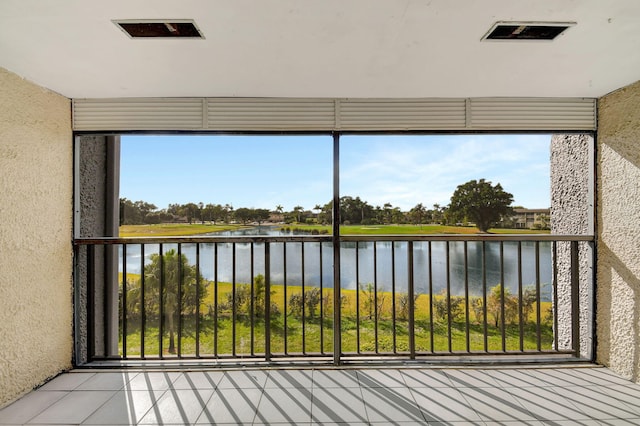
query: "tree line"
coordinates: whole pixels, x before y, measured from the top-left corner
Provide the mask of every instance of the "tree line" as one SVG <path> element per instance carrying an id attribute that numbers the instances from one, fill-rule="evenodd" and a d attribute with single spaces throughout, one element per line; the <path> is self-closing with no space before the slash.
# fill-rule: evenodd
<path id="1" fill-rule="evenodd" d="M 513 195 L 505 191 L 499 183 L 495 185 L 483 179 L 469 181 L 458 186 L 451 197 L 450 205 L 433 204 L 431 208 L 420 202 L 406 212 L 388 202 L 382 205 L 373 205 L 357 196 L 344 196 L 340 198 L 340 217 L 342 225 L 430 224 L 451 225 L 472 223 L 482 232 L 486 232 L 489 228 L 497 226 L 508 228 L 513 226 Z M 230 204 L 197 203 L 171 204 L 165 209 L 159 209 L 153 204 L 143 201 L 132 201 L 122 197 L 120 201 L 120 225 L 169 223 L 174 222 L 203 223 L 255 223 L 259 224 L 269 221 L 288 224 L 295 223 L 328 225 L 332 223 L 333 209 L 333 201 L 323 204 L 317 204 L 311 209 L 306 209 L 302 206 L 297 206 L 286 212 L 280 204 L 273 209 L 243 207 L 235 208 Z"/>

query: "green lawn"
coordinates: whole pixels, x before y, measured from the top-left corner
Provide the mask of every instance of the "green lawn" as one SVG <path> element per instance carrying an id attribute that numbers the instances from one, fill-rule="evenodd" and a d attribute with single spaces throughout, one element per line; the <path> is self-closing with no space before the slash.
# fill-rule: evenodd
<path id="1" fill-rule="evenodd" d="M 119 235 L 122 237 L 145 237 L 168 236 L 191 236 L 224 231 L 241 229 L 244 226 L 232 224 L 217 225 L 209 224 L 178 224 L 173 223 L 169 224 L 143 225 L 122 225 L 119 229 Z"/>
<path id="2" fill-rule="evenodd" d="M 120 237 L 173 236 L 191 236 L 252 227 L 233 224 L 214 225 L 210 224 L 159 224 L 155 225 L 120 225 Z M 473 227 L 434 225 L 351 225 L 339 227 L 342 235 L 389 235 L 397 234 L 401 235 L 420 234 L 478 234 L 478 229 Z M 303 232 L 310 233 L 314 231 L 328 233 L 332 233 L 332 227 L 327 225 L 292 224 L 279 226 L 280 228 L 292 230 L 299 230 Z M 489 231 L 490 233 L 503 234 L 509 233 L 526 234 L 549 233 L 551 231 L 539 231 L 523 229 L 510 229 L 494 228 Z"/>
<path id="3" fill-rule="evenodd" d="M 370 318 L 366 303 L 366 292 L 359 293 L 360 305 L 356 310 L 356 290 L 342 290 L 343 301 L 341 311 L 342 351 L 346 353 L 405 352 L 409 350 L 408 322 L 401 314 L 396 293 L 395 347 L 394 342 L 391 293 L 378 292 L 379 312 L 378 319 Z M 214 315 L 214 283 L 208 283 L 207 297 L 202 301 L 199 342 L 201 355 L 226 355 L 247 356 L 264 353 L 265 337 L 265 326 L 264 317 L 254 316 L 253 321 L 247 311 L 241 308 L 234 325 L 231 308 L 224 305 L 232 289 L 231 283 L 218 283 L 218 317 Z M 280 313 L 271 317 L 271 352 L 275 354 L 333 352 L 333 290 L 323 289 L 323 296 L 327 301 L 323 306 L 323 315 L 321 319 L 319 305 L 314 310 L 312 318 L 307 310 L 304 320 L 299 313 L 292 312 L 289 305 L 285 311 L 284 285 L 273 285 L 270 299 Z M 449 352 L 449 335 L 451 336 L 451 351 L 467 351 L 467 322 L 464 313 L 453 320 L 450 329 L 446 316 L 439 318 L 434 310 L 433 333 L 430 321 L 430 303 L 428 295 L 419 295 L 415 307 L 415 343 L 417 352 Z M 139 356 L 141 352 L 141 324 L 139 316 L 131 315 L 127 321 L 127 355 L 133 357 Z M 184 315 L 182 322 L 181 350 L 183 355 L 196 355 L 195 315 Z M 484 341 L 484 322 L 469 309 L 469 350 L 481 352 L 485 350 Z M 157 316 L 148 315 L 145 331 L 145 355 L 153 357 L 159 354 L 159 321 Z M 534 311 L 524 323 L 523 345 L 526 350 L 537 350 L 537 334 Z M 502 331 L 493 325 L 494 317 L 488 314 L 487 347 L 488 351 L 502 351 Z M 541 303 L 543 315 L 540 333 L 542 349 L 551 350 L 553 335 L 551 323 L 544 315 L 551 303 Z M 520 332 L 518 323 L 505 326 L 505 350 L 516 351 L 520 349 Z M 163 355 L 169 357 L 169 335 L 166 323 L 163 338 Z M 291 295 L 301 293 L 301 287 L 287 286 L 287 302 Z M 433 302 L 443 297 L 437 294 Z M 122 355 L 122 338 L 119 347 Z"/>

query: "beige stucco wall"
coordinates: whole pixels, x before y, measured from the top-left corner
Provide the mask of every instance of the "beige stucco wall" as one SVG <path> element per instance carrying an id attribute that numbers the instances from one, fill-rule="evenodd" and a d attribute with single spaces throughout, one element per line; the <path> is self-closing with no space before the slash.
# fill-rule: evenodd
<path id="1" fill-rule="evenodd" d="M 597 360 L 625 377 L 640 383 L 640 81 L 599 99 L 598 114 L 599 125 L 597 147 L 597 235 L 598 239 L 597 272 Z"/>
<path id="2" fill-rule="evenodd" d="M 26 81 L 0 67 L 0 338 L 0 408 L 61 371 L 71 367 L 73 343 L 72 332 L 72 173 L 73 156 L 69 100 Z"/>

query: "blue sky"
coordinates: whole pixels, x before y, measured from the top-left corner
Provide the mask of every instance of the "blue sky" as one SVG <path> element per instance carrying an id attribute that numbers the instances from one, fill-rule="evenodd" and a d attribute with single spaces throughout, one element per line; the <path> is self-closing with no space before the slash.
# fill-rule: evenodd
<path id="1" fill-rule="evenodd" d="M 127 135 L 122 137 L 120 196 L 134 201 L 143 200 L 165 209 L 169 203 L 201 202 L 246 207 L 274 209 L 280 204 L 289 212 L 296 204 L 310 210 L 317 204 L 325 204 L 332 199 L 332 137 L 325 135 L 250 136 L 190 135 Z M 550 135 L 343 135 L 341 139 L 340 163 L 341 175 L 341 195 L 359 196 L 374 206 L 389 203 L 406 211 L 420 202 L 430 209 L 434 204 L 447 205 L 456 186 L 470 180 L 483 178 L 494 183 L 501 183 L 504 189 L 514 195 L 514 204 L 530 208 L 544 208 L 550 206 L 549 161 Z"/>

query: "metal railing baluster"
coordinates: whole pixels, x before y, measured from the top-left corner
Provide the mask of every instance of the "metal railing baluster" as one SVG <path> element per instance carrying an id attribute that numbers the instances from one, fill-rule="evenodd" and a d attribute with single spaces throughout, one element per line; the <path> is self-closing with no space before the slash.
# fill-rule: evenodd
<path id="1" fill-rule="evenodd" d="M 163 325 L 164 315 L 164 303 L 165 299 L 164 292 L 165 281 L 164 258 L 163 245 L 164 244 L 160 243 L 159 248 L 159 267 L 160 271 L 159 300 L 159 352 L 159 358 L 162 359 L 164 358 L 163 347 L 163 341 L 164 329 Z"/>
<path id="2" fill-rule="evenodd" d="M 465 309 L 465 335 L 466 351 L 471 353 L 470 338 L 470 303 L 469 290 L 468 257 L 468 242 L 464 240 L 463 244 L 464 248 L 464 277 Z"/>
<path id="3" fill-rule="evenodd" d="M 487 290 L 487 264 L 486 260 L 487 256 L 486 245 L 486 241 L 482 241 L 482 282 L 483 324 L 483 339 L 484 351 L 487 352 L 489 351 L 488 342 L 488 319 Z"/>
<path id="4" fill-rule="evenodd" d="M 375 353 L 379 355 L 379 337 L 378 322 L 379 318 L 378 295 L 378 290 L 377 267 L 377 244 L 374 240 L 373 245 L 373 256 L 374 292 L 374 343 Z"/>
<path id="5" fill-rule="evenodd" d="M 360 334 L 360 284 L 359 273 L 360 269 L 359 264 L 359 243 L 357 240 L 355 248 L 355 257 L 356 289 L 356 352 L 361 355 Z"/>
<path id="6" fill-rule="evenodd" d="M 96 336 L 96 311 L 95 307 L 96 279 L 96 245 L 89 245 L 86 250 L 87 272 L 86 276 L 87 282 L 87 293 L 86 297 L 87 303 L 87 357 L 89 361 L 93 361 L 96 356 L 95 342 Z M 107 338 L 106 321 L 102 321 L 106 324 L 103 328 L 103 345 L 106 356 Z M 106 299 L 104 293 L 102 297 Z"/>
<path id="7" fill-rule="evenodd" d="M 446 240 L 446 250 L 445 254 L 446 262 L 446 295 L 447 317 L 447 342 L 448 352 L 451 353 L 452 351 L 452 323 L 451 300 L 451 285 L 450 262 L 450 242 Z"/>
<path id="8" fill-rule="evenodd" d="M 145 359 L 145 344 L 146 322 L 146 297 L 145 262 L 145 245 L 140 243 L 140 268 L 141 272 L 140 277 L 140 295 L 141 323 L 140 328 L 141 332 L 140 355 L 141 359 Z"/>
<path id="9" fill-rule="evenodd" d="M 214 293 L 213 316 L 214 314 L 213 323 L 214 324 L 213 331 L 213 351 L 214 357 L 219 357 L 218 346 L 218 339 L 219 337 L 218 330 L 219 294 L 219 284 L 218 286 L 219 267 L 218 244 L 217 241 L 214 245 Z"/>
<path id="10" fill-rule="evenodd" d="M 524 318 L 523 311 L 523 287 L 522 264 L 522 243 L 520 240 L 518 243 L 517 261 L 518 271 L 518 306 L 519 328 L 519 348 L 520 352 L 524 352 L 524 322 L 529 320 Z"/>
<path id="11" fill-rule="evenodd" d="M 231 252 L 232 260 L 232 343 L 232 354 L 235 358 L 237 355 L 237 338 L 236 334 L 238 313 L 237 310 L 237 288 L 236 273 L 237 275 L 236 266 L 236 245 L 235 241 L 232 245 L 232 254 Z"/>
<path id="12" fill-rule="evenodd" d="M 301 250 L 301 277 L 302 315 L 301 321 L 302 333 L 302 353 L 306 356 L 306 333 L 305 310 L 305 302 L 306 298 L 305 287 L 305 257 L 304 242 L 300 242 Z"/>
<path id="13" fill-rule="evenodd" d="M 553 270 L 552 281 L 553 297 L 552 301 L 553 317 L 553 349 L 558 350 L 559 345 L 558 344 L 558 259 L 557 242 L 553 240 L 552 247 L 552 251 L 553 255 L 552 266 Z"/>
<path id="14" fill-rule="evenodd" d="M 413 241 L 409 241 L 407 251 L 408 282 L 408 323 L 409 345 L 410 359 L 415 359 L 416 355 L 415 330 L 415 301 L 414 296 L 415 292 L 414 273 L 414 248 Z M 432 350 L 433 352 L 433 345 Z"/>
<path id="15" fill-rule="evenodd" d="M 542 350 L 541 345 L 541 297 L 540 262 L 540 246 L 538 240 L 535 243 L 535 272 L 536 294 L 536 322 L 537 350 L 540 351 Z"/>
<path id="16" fill-rule="evenodd" d="M 323 261 L 322 246 L 322 242 L 318 242 L 319 250 L 319 277 L 320 299 L 319 309 L 320 321 L 320 328 L 319 332 L 320 336 L 320 353 L 324 355 L 325 354 L 324 343 L 324 300 L 323 275 Z"/>
<path id="17" fill-rule="evenodd" d="M 265 257 L 265 262 L 264 266 L 265 272 L 265 305 L 264 310 L 265 314 L 265 360 L 270 362 L 271 358 L 271 283 L 271 256 L 270 251 L 271 245 L 268 241 L 264 243 Z"/>
<path id="18" fill-rule="evenodd" d="M 392 341 L 393 353 L 397 355 L 396 322 L 396 288 L 395 265 L 395 242 L 391 242 L 391 288 L 392 324 Z M 411 273 L 413 272 L 411 269 Z"/>
<path id="19" fill-rule="evenodd" d="M 432 256 L 432 242 L 428 240 L 428 265 L 429 287 L 429 318 L 430 340 L 430 352 L 433 353 L 435 352 L 434 343 L 434 326 L 433 322 L 434 318 L 433 313 L 434 305 L 433 300 L 434 296 L 433 289 L 433 279 Z M 410 241 L 409 243 L 412 247 L 414 243 Z"/>
<path id="20" fill-rule="evenodd" d="M 123 243 L 122 248 L 122 260 L 123 258 L 122 267 L 122 333 L 122 352 L 123 350 L 122 358 L 127 360 L 127 314 L 128 316 L 127 307 L 127 249 L 126 251 L 127 245 Z"/>
<path id="21" fill-rule="evenodd" d="M 580 346 L 580 305 L 579 272 L 579 241 L 571 241 L 571 281 L 571 301 L 572 345 L 575 357 L 580 358 L 581 349 Z"/>
<path id="22" fill-rule="evenodd" d="M 255 290 L 255 280 L 254 261 L 255 263 L 254 254 L 254 244 L 252 241 L 250 244 L 250 353 L 252 356 L 255 355 L 255 350 L 254 346 L 255 334 L 254 328 L 255 328 L 255 302 L 256 297 Z"/>
<path id="23" fill-rule="evenodd" d="M 178 314 L 177 339 L 177 354 L 178 358 L 182 358 L 182 335 L 183 323 L 182 319 L 183 289 L 184 273 L 182 261 L 182 243 L 178 243 L 177 248 L 177 305 L 176 309 Z"/>
<path id="24" fill-rule="evenodd" d="M 506 352 L 506 331 L 505 308 L 505 286 L 504 279 L 505 281 L 504 264 L 504 242 L 500 240 L 500 318 L 501 340 L 501 347 L 502 352 Z"/>
<path id="25" fill-rule="evenodd" d="M 196 282 L 196 286 L 195 290 L 196 294 L 196 304 L 195 308 L 196 313 L 195 322 L 195 354 L 196 358 L 200 358 L 200 330 L 201 326 L 200 321 L 201 290 L 200 287 L 201 283 L 200 278 L 201 274 L 200 253 L 200 243 L 196 243 Z"/>
<path id="26" fill-rule="evenodd" d="M 287 312 L 287 302 L 288 304 L 287 295 L 287 289 L 288 285 L 287 274 L 287 244 L 285 241 L 283 244 L 283 292 L 284 296 L 283 305 L 283 324 L 284 322 L 283 331 L 283 344 L 284 354 L 288 356 L 288 335 Z"/>

